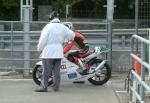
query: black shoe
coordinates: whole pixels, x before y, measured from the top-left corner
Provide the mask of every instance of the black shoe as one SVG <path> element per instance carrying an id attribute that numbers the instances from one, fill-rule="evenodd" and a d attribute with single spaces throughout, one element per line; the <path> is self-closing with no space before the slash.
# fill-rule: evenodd
<path id="1" fill-rule="evenodd" d="M 48 90 L 44 89 L 39 89 L 35 90 L 35 92 L 48 92 Z"/>

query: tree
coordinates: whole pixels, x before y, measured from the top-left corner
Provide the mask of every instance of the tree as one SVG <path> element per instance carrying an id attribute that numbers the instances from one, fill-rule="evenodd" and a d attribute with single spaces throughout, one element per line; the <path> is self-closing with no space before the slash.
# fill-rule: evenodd
<path id="1" fill-rule="evenodd" d="M 20 10 L 19 5 L 19 0 L 2 0 L 0 4 L 0 13 L 1 11 L 0 16 L 1 21 L 2 19 L 9 20 L 18 20 L 19 18 L 19 8 Z"/>
<path id="2" fill-rule="evenodd" d="M 3 6 L 8 9 L 15 7 L 18 7 L 19 5 L 19 0 L 2 0 Z"/>
<path id="3" fill-rule="evenodd" d="M 33 15 L 34 20 L 37 20 L 38 8 L 39 5 L 51 5 L 54 10 L 58 10 L 63 17 L 65 17 L 65 7 L 67 3 L 68 5 L 69 3 L 70 7 L 74 7 L 75 5 L 81 7 L 84 11 L 84 7 L 90 7 L 90 13 L 86 16 L 91 17 L 96 17 L 100 18 L 101 17 L 105 17 L 106 10 L 107 9 L 102 6 L 107 4 L 107 0 L 33 0 L 33 4 L 34 8 Z M 0 7 L 0 20 L 20 20 L 20 0 L 1 0 Z M 115 16 L 119 18 L 126 17 L 126 18 L 133 17 L 133 14 L 132 15 L 128 15 L 124 16 L 126 11 L 127 14 L 127 12 L 134 12 L 134 8 L 135 0 L 114 0 L 117 7 L 115 9 Z M 81 3 L 85 3 L 85 5 L 83 4 Z M 76 7 L 75 9 L 77 9 Z"/>

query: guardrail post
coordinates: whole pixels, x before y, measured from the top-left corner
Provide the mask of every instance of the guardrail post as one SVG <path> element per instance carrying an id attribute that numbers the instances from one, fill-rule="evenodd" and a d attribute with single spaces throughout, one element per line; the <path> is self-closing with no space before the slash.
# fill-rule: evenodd
<path id="1" fill-rule="evenodd" d="M 33 0 L 20 0 L 20 21 L 21 21 L 25 20 L 23 19 L 24 15 L 23 17 L 24 13 L 23 11 L 24 9 L 24 5 L 29 5 L 30 7 L 30 21 L 32 21 L 32 17 L 33 9 Z"/>
<path id="2" fill-rule="evenodd" d="M 11 64 L 11 69 L 13 69 L 15 68 L 12 68 L 13 66 L 13 50 L 14 46 L 13 41 L 13 35 L 14 37 L 13 32 L 13 22 L 11 22 Z"/>
<path id="3" fill-rule="evenodd" d="M 138 15 L 139 11 L 139 0 L 136 0 L 135 3 L 135 34 L 138 35 L 138 17 L 139 13 Z M 135 51 L 138 51 L 138 43 L 137 41 L 136 48 L 137 50 Z"/>
<path id="4" fill-rule="evenodd" d="M 148 33 L 149 39 L 150 41 L 150 28 L 148 28 Z M 149 46 L 149 65 L 150 63 L 150 44 Z M 150 76 L 150 69 L 149 71 L 149 78 Z"/>
<path id="5" fill-rule="evenodd" d="M 132 102 L 133 93 L 130 87 L 133 87 L 133 80 L 134 78 L 132 73 L 130 74 L 129 87 L 129 103 L 133 103 Z"/>
<path id="6" fill-rule="evenodd" d="M 131 38 L 131 52 L 129 53 L 133 53 L 134 49 L 134 38 Z M 130 57 L 130 69 L 132 69 L 134 65 L 134 62 L 131 56 Z"/>
<path id="7" fill-rule="evenodd" d="M 67 4 L 66 7 L 66 21 L 68 21 L 69 9 L 69 4 Z"/>
<path id="8" fill-rule="evenodd" d="M 23 75 L 24 77 L 28 77 L 29 75 L 30 61 L 29 62 L 30 56 L 29 50 L 30 46 L 30 42 L 29 44 L 30 38 L 29 32 L 30 30 L 30 16 L 29 18 L 30 12 L 30 6 L 29 5 L 25 5 L 23 9 L 25 10 L 23 10 L 24 12 L 24 16 L 23 14 L 24 19 L 24 23 L 23 26 L 24 24 L 23 30 L 24 28 L 24 34 L 25 32 L 24 37 L 24 43 L 25 41 L 24 46 L 24 69 L 26 70 L 23 70 Z"/>
<path id="9" fill-rule="evenodd" d="M 141 46 L 141 58 L 144 62 L 145 60 L 145 45 L 142 41 Z M 145 81 L 145 68 L 142 64 L 141 62 L 141 80 L 144 81 Z M 145 89 L 141 84 L 140 89 L 141 100 L 144 101 L 145 93 Z"/>
<path id="10" fill-rule="evenodd" d="M 108 54 L 108 59 L 110 67 L 112 68 L 112 23 L 113 19 L 114 7 L 114 0 L 107 0 L 107 25 L 108 39 L 108 47 L 110 50 L 110 52 Z"/>
<path id="11" fill-rule="evenodd" d="M 123 50 L 125 47 L 125 43 L 126 39 L 125 41 L 125 36 L 121 36 L 122 42 L 122 46 Z"/>
<path id="12" fill-rule="evenodd" d="M 0 31 L 4 31 L 4 25 L 0 24 Z M 1 41 L 0 45 L 1 43 L 0 48 L 4 48 L 5 44 L 2 42 Z M 4 38 L 2 36 L 0 39 L 2 41 L 4 41 Z"/>

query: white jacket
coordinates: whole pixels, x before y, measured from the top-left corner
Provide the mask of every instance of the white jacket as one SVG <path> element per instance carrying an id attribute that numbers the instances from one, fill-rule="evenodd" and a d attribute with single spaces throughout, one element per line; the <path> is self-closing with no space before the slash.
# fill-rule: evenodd
<path id="1" fill-rule="evenodd" d="M 60 23 L 59 19 L 55 19 L 53 20 L 48 24 L 44 27 L 41 33 L 41 34 L 38 45 L 37 44 L 37 49 L 38 51 L 42 51 L 41 57 L 39 58 L 53 58 L 51 59 L 59 58 L 63 58 L 64 54 L 63 56 L 63 43 L 66 39 L 67 40 L 74 38 L 74 34 L 73 31 L 69 30 L 67 27 Z"/>

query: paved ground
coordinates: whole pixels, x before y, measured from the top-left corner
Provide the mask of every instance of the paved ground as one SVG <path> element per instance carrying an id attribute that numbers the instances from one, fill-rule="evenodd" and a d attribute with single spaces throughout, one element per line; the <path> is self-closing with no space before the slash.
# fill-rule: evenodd
<path id="1" fill-rule="evenodd" d="M 112 77 L 105 85 L 101 86 L 95 86 L 91 84 L 87 81 L 83 84 L 72 84 L 74 83 L 68 81 L 62 80 L 61 85 L 60 91 L 58 92 L 53 92 L 51 88 L 49 88 L 49 92 L 47 93 L 37 93 L 33 91 L 38 87 L 32 80 L 30 76 L 29 79 L 23 79 L 22 76 L 13 72 L 14 73 L 0 73 L 0 103 L 61 103 L 69 103 L 67 102 L 76 103 L 97 103 L 95 102 L 102 103 L 128 103 L 128 93 L 125 88 L 125 78 L 127 77 L 127 73 L 112 73 Z M 146 99 L 145 97 L 146 103 L 150 103 L 150 94 L 147 94 Z"/>
<path id="2" fill-rule="evenodd" d="M 118 72 L 113 74 L 111 75 L 113 75 L 111 79 L 108 81 L 107 86 L 108 84 L 110 88 L 111 87 L 114 91 L 119 101 L 119 103 L 129 103 L 129 95 L 127 90 L 127 86 L 128 86 L 126 82 L 126 89 L 125 86 L 125 79 L 127 78 L 127 74 L 129 73 L 125 72 Z M 145 103 L 150 103 L 150 92 L 146 92 L 145 95 Z M 147 77 L 146 81 L 150 86 L 150 79 L 148 78 Z"/>
<path id="3" fill-rule="evenodd" d="M 33 91 L 38 87 L 33 83 L 34 82 L 30 79 L 22 80 L 15 79 L 11 80 L 1 79 L 0 82 L 0 103 L 70 103 L 97 103 L 95 102 L 102 103 L 110 103 L 108 102 L 115 103 L 119 103 L 114 91 L 106 84 L 107 85 L 99 86 L 95 86 L 87 82 L 83 84 L 74 84 L 70 82 L 66 81 L 62 81 L 60 91 L 58 92 L 53 92 L 51 88 L 49 88 L 49 92 L 47 93 L 37 93 Z"/>
<path id="4" fill-rule="evenodd" d="M 124 73 L 119 72 L 117 73 L 112 74 L 112 78 L 108 81 L 107 86 L 108 84 L 110 88 L 111 87 L 114 91 L 116 95 L 116 96 L 118 99 L 119 103 L 128 103 L 128 98 L 129 100 L 128 95 L 127 88 L 125 88 L 125 80 L 127 76 L 127 73 L 126 72 Z"/>

